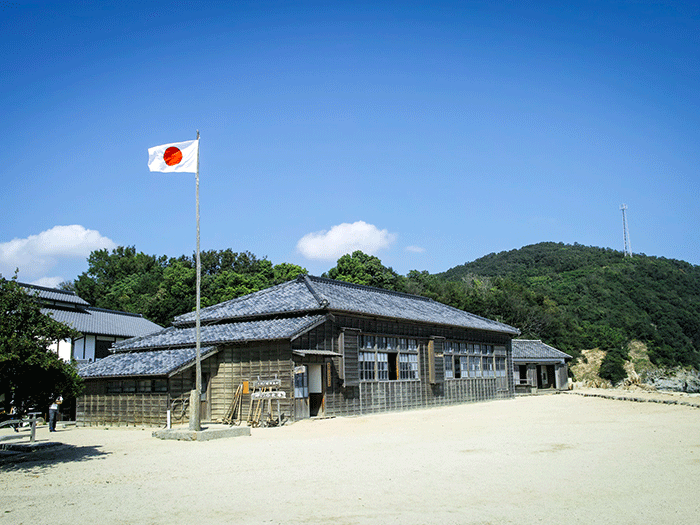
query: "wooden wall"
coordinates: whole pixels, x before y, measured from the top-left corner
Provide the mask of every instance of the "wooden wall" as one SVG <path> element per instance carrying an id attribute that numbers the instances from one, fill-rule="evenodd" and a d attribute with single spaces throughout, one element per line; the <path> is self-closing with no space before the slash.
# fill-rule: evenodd
<path id="1" fill-rule="evenodd" d="M 417 323 L 404 323 L 366 318 L 337 316 L 331 342 L 326 341 L 323 348 L 344 354 L 345 358 L 337 357 L 324 359 L 331 369 L 331 378 L 326 377 L 325 416 L 343 416 L 402 410 L 496 399 L 511 398 L 514 394 L 514 383 L 512 373 L 507 373 L 513 368 L 510 338 L 502 334 L 479 332 L 472 330 L 422 325 Z M 418 339 L 420 380 L 360 381 L 357 367 L 358 337 L 362 333 Z M 444 379 L 443 343 L 445 338 L 506 346 L 506 373 L 505 377 Z"/>
<path id="2" fill-rule="evenodd" d="M 238 386 L 260 380 L 279 379 L 286 397 L 279 402 L 284 422 L 302 417 L 294 412 L 294 365 L 322 363 L 325 398 L 322 413 L 328 416 L 341 416 L 410 409 L 510 397 L 514 395 L 512 352 L 509 336 L 502 334 L 406 322 L 389 321 L 367 317 L 337 315 L 295 340 L 267 341 L 225 346 L 217 353 L 202 362 L 202 372 L 207 378 L 206 408 L 202 415 L 203 421 L 221 422 L 228 413 Z M 166 409 L 171 408 L 173 424 L 188 422 L 189 414 L 185 403 L 194 384 L 194 366 L 168 379 L 168 394 L 109 394 L 106 390 L 106 380 L 91 380 L 84 396 L 78 400 L 78 420 L 84 424 L 106 424 L 165 425 Z M 360 381 L 357 367 L 358 337 L 360 333 L 417 339 L 418 343 L 419 380 Z M 506 377 L 444 379 L 443 343 L 446 339 L 485 343 L 506 346 Z M 245 422 L 250 415 L 251 399 L 250 390 L 243 395 L 241 419 Z M 317 350 L 342 355 L 333 357 L 311 354 L 302 356 L 303 350 Z M 273 401 L 273 416 L 277 418 L 277 402 Z"/>
<path id="3" fill-rule="evenodd" d="M 290 342 L 287 340 L 232 346 L 227 347 L 208 360 L 208 369 L 211 374 L 208 397 L 211 401 L 210 414 L 210 421 L 221 421 L 229 409 L 237 387 L 246 381 L 250 383 L 259 380 L 281 379 L 281 385 L 279 389 L 285 391 L 287 397 L 280 400 L 280 408 L 286 421 L 293 417 L 293 366 Z M 248 393 L 243 395 L 242 404 L 242 417 L 244 422 L 248 417 L 250 405 L 250 388 Z M 277 401 L 273 403 L 275 417 L 277 414 Z"/>
<path id="4" fill-rule="evenodd" d="M 164 426 L 166 422 L 166 412 L 168 404 L 168 394 L 151 394 L 123 393 L 110 395 L 98 394 L 85 394 L 76 401 L 76 421 L 78 425 L 89 426 L 95 425 L 124 426 Z"/>

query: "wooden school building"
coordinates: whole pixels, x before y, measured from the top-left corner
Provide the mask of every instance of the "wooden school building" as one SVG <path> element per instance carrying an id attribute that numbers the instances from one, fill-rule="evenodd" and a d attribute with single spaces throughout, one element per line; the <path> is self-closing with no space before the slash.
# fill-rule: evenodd
<path id="1" fill-rule="evenodd" d="M 516 328 L 462 311 L 427 298 L 311 276 L 301 276 L 294 280 L 201 310 L 201 336 L 202 390 L 200 398 L 202 421 L 259 421 L 260 398 L 273 400 L 262 406 L 270 421 L 286 422 L 305 418 L 356 415 L 511 397 L 515 394 L 511 339 L 520 333 Z M 78 402 L 78 424 L 103 424 L 164 425 L 169 410 L 173 423 L 187 422 L 189 393 L 195 383 L 195 312 L 176 317 L 172 326 L 158 332 L 116 343 L 110 356 L 80 369 L 87 388 Z"/>

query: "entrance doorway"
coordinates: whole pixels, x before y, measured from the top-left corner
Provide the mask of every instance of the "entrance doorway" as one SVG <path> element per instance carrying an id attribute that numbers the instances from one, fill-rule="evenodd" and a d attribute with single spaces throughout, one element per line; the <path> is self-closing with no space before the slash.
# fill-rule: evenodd
<path id="1" fill-rule="evenodd" d="M 309 401 L 309 413 L 310 417 L 315 417 L 323 414 L 323 368 L 322 364 L 308 364 L 308 371 Z"/>

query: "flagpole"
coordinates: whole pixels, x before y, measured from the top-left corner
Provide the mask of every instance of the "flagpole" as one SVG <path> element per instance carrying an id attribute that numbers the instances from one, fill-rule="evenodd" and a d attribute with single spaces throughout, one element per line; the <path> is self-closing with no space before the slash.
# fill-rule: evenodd
<path id="1" fill-rule="evenodd" d="M 200 135 L 197 129 L 197 157 L 196 180 L 196 388 L 191 392 L 190 399 L 190 416 L 189 429 L 197 431 L 201 430 L 201 391 L 202 387 L 201 374 L 201 320 L 200 316 L 201 282 L 200 236 L 200 212 L 199 189 L 199 141 Z"/>

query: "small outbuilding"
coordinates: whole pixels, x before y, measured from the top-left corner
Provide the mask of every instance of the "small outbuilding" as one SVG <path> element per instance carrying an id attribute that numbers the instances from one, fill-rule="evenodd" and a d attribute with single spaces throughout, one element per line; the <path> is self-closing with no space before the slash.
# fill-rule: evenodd
<path id="1" fill-rule="evenodd" d="M 512 343 L 513 361 L 513 374 L 516 393 L 529 393 L 544 389 L 568 390 L 568 363 L 573 357 L 539 340 L 530 340 L 514 339 Z"/>
<path id="2" fill-rule="evenodd" d="M 314 417 L 355 415 L 509 397 L 514 395 L 511 339 L 520 332 L 514 327 L 465 312 L 424 297 L 311 276 L 301 276 L 294 280 L 201 310 L 202 385 L 200 413 L 203 421 L 227 421 L 234 414 L 244 421 L 258 420 L 261 413 L 278 422 Z M 78 422 L 84 424 L 165 424 L 168 410 L 174 423 L 187 421 L 189 393 L 195 383 L 195 312 L 176 317 L 172 326 L 156 333 L 115 343 L 114 354 L 80 369 L 87 388 L 78 403 Z"/>

